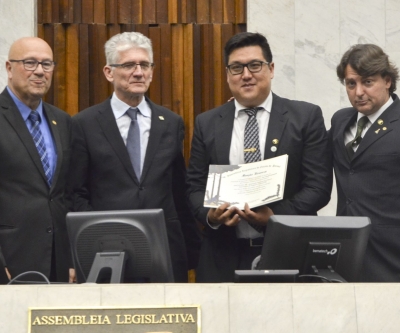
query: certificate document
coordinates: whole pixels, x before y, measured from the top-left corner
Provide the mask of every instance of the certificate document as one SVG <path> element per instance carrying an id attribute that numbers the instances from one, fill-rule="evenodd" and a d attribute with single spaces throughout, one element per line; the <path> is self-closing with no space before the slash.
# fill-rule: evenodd
<path id="1" fill-rule="evenodd" d="M 243 210 L 246 202 L 250 208 L 257 207 L 283 199 L 288 159 L 288 154 L 276 157 L 257 162 L 235 165 L 210 165 L 204 201 L 204 207 L 216 208 L 226 202 Z"/>

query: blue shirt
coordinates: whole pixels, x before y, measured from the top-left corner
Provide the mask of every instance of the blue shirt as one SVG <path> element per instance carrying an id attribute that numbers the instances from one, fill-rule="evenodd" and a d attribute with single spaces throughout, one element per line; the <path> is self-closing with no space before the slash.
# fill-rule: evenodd
<path id="1" fill-rule="evenodd" d="M 40 116 L 41 120 L 39 126 L 43 136 L 45 143 L 46 147 L 46 151 L 48 158 L 51 170 L 52 170 L 52 175 L 54 175 L 56 165 L 57 161 L 57 153 L 54 141 L 52 135 L 51 131 L 46 118 L 43 113 L 43 104 L 41 100 L 36 110 Z M 18 98 L 11 90 L 7 85 L 7 89 L 12 98 L 21 114 L 24 121 L 27 126 L 28 130 L 30 131 L 32 127 L 31 122 L 28 118 L 32 110 L 25 104 L 20 100 Z"/>

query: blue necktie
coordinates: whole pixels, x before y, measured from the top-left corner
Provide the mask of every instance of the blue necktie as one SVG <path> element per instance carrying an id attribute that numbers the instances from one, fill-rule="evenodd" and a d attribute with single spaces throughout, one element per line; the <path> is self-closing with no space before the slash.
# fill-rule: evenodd
<path id="1" fill-rule="evenodd" d="M 40 122 L 40 115 L 36 110 L 32 110 L 28 118 L 32 125 L 30 131 L 39 154 L 43 167 L 47 181 L 49 186 L 51 186 L 52 178 L 52 171 L 50 167 L 49 161 L 46 150 L 45 141 L 39 126 Z"/>
<path id="2" fill-rule="evenodd" d="M 139 125 L 137 119 L 137 113 L 140 112 L 138 108 L 129 108 L 125 113 L 131 118 L 131 122 L 128 133 L 126 146 L 129 154 L 132 165 L 138 180 L 140 181 L 141 171 L 141 157 L 140 130 Z"/>

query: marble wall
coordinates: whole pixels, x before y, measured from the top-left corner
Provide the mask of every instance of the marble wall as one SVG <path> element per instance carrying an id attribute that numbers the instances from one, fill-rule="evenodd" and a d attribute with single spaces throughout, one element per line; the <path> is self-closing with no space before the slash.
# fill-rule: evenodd
<path id="1" fill-rule="evenodd" d="M 338 81 L 336 74 L 336 67 L 342 55 L 351 45 L 359 43 L 375 43 L 384 49 L 394 64 L 400 65 L 400 26 L 398 22 L 400 15 L 400 0 L 247 0 L 247 31 L 263 33 L 269 40 L 274 58 L 275 66 L 275 77 L 272 84 L 273 91 L 279 95 L 292 99 L 303 100 L 317 104 L 322 108 L 327 128 L 329 129 L 331 117 L 336 110 L 350 105 L 344 88 Z M 334 188 L 331 203 L 321 211 L 321 215 L 335 215 L 336 195 Z"/>
<path id="2" fill-rule="evenodd" d="M 5 62 L 8 57 L 8 50 L 13 41 L 19 38 L 27 36 L 36 36 L 36 0 L 0 0 L 0 77 L 0 91 L 3 90 L 7 83 L 7 76 L 5 68 Z"/>

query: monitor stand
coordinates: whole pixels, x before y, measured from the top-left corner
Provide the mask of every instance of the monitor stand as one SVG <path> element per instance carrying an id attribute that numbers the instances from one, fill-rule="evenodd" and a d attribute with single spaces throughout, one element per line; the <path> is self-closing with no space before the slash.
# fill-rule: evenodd
<path id="1" fill-rule="evenodd" d="M 314 266 L 312 266 L 313 275 L 321 277 L 321 282 L 347 282 L 341 275 L 334 271 L 334 269 L 330 266 L 327 267 L 329 268 L 323 269 L 319 269 Z"/>
<path id="2" fill-rule="evenodd" d="M 125 252 L 100 252 L 102 253 L 97 253 L 86 281 L 88 283 L 122 283 L 124 278 L 124 272 L 125 268 L 126 256 Z"/>

